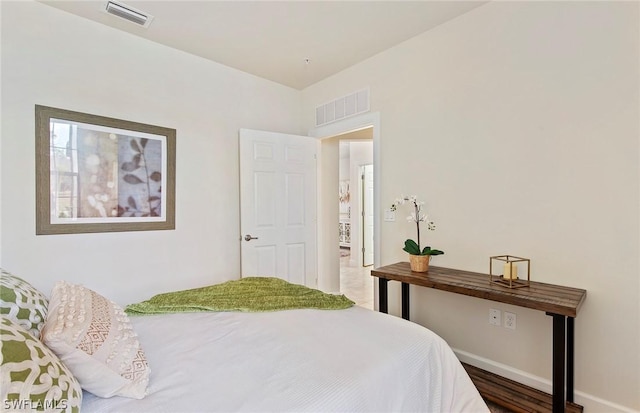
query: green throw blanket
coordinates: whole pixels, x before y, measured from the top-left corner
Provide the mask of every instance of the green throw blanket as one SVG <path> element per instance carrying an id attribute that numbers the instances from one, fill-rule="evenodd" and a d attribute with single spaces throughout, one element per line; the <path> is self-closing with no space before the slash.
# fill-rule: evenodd
<path id="1" fill-rule="evenodd" d="M 125 310 L 128 315 L 136 315 L 187 312 L 198 312 L 211 311 L 216 312 L 229 311 L 260 312 L 307 308 L 308 309 L 343 309 L 351 307 L 355 304 L 343 295 L 332 295 L 300 285 L 293 284 L 278 278 L 258 277 L 251 277 L 206 287 L 161 294 L 157 295 L 146 301 L 140 303 L 128 305 Z"/>

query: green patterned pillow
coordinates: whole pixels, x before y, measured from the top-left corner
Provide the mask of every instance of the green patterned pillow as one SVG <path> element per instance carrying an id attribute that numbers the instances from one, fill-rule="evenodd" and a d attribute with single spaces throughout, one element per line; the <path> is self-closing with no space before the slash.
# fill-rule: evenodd
<path id="1" fill-rule="evenodd" d="M 28 411 L 79 412 L 82 400 L 82 389 L 75 378 L 53 352 L 46 347 L 43 343 L 33 337 L 22 327 L 3 315 L 1 316 L 0 333 L 1 337 L 0 380 L 2 384 L 0 392 L 1 411 Z"/>
<path id="2" fill-rule="evenodd" d="M 1 273 L 0 282 L 0 314 L 5 315 L 23 327 L 36 338 L 39 338 L 45 319 L 47 313 L 48 301 L 45 295 L 43 294 L 30 284 L 22 279 L 9 273 L 4 270 L 0 269 Z"/>

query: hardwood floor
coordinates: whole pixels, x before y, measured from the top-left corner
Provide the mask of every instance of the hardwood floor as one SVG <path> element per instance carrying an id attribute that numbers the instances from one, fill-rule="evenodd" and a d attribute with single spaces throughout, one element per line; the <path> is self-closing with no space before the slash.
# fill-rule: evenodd
<path id="1" fill-rule="evenodd" d="M 350 255 L 345 255 L 340 257 L 340 292 L 353 301 L 358 305 L 369 309 L 373 309 L 374 297 L 374 291 L 373 286 L 374 278 L 370 275 L 372 266 L 366 267 L 350 266 Z M 345 251 L 343 248 L 341 251 L 344 255 Z"/>
<path id="2" fill-rule="evenodd" d="M 492 413 L 547 413 L 552 411 L 552 399 L 551 395 L 506 378 L 494 374 L 465 363 L 462 363 L 464 367 L 480 393 L 487 403 Z M 566 407 L 566 413 L 583 413 L 583 407 L 574 403 L 567 402 Z"/>
<path id="3" fill-rule="evenodd" d="M 485 399 L 485 401 L 491 413 L 515 413 L 515 412 L 509 409 L 499 405 L 487 399 Z"/>

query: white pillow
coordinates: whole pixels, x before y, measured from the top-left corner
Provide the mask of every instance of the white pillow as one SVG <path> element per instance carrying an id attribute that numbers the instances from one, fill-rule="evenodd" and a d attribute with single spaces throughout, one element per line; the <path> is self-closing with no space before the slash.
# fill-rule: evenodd
<path id="1" fill-rule="evenodd" d="M 142 350 L 128 318 L 121 307 L 91 290 L 81 286 L 59 281 L 53 288 L 49 303 L 49 312 L 40 338 L 62 361 L 68 367 L 84 389 L 100 397 L 121 396 L 140 399 L 146 395 L 149 379 L 149 369 L 145 355 Z"/>

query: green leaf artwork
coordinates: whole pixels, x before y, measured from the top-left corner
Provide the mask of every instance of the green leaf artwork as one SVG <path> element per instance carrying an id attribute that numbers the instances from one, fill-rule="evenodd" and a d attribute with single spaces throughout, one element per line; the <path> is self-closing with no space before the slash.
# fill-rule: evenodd
<path id="1" fill-rule="evenodd" d="M 119 191 L 121 194 L 120 199 L 126 199 L 126 204 L 118 204 L 118 217 L 156 217 L 161 216 L 161 193 L 162 173 L 158 170 L 161 166 L 161 153 L 160 142 L 146 138 L 120 137 L 129 140 L 121 147 L 120 158 L 120 170 L 125 173 L 121 176 Z"/>

